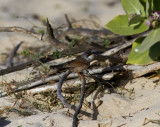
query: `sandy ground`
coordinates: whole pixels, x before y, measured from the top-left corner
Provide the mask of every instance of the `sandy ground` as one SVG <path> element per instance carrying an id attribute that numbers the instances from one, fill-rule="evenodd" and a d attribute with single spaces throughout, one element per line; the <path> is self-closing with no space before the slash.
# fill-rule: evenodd
<path id="1" fill-rule="evenodd" d="M 91 119 L 87 118 L 83 120 L 80 120 L 79 127 L 142 127 L 145 118 L 155 120 L 144 125 L 144 127 L 158 127 L 159 125 L 155 123 L 160 119 L 159 112 L 160 114 L 160 102 L 159 98 L 160 94 L 160 89 L 159 82 L 154 83 L 155 79 L 148 79 L 141 77 L 143 78 L 134 79 L 133 81 L 123 80 L 118 84 L 125 87 L 122 89 L 118 89 L 119 93 L 106 94 L 101 98 L 102 104 L 99 106 L 95 107 L 94 114 Z M 1 26 L 20 26 L 26 28 L 30 28 L 34 25 L 42 26 L 43 25 L 33 20 L 31 17 L 33 14 L 37 14 L 43 17 L 47 17 L 57 26 L 65 23 L 64 14 L 66 13 L 72 18 L 76 19 L 93 18 L 103 27 L 108 21 L 114 17 L 119 14 L 123 14 L 124 12 L 120 5 L 120 0 L 93 0 L 95 1 L 87 0 L 23 0 L 0 0 L 0 22 Z M 0 127 L 65 127 L 70 127 L 72 123 L 72 118 L 62 113 L 68 109 L 62 109 L 58 111 L 53 113 L 43 113 L 36 110 L 37 114 L 26 117 L 22 116 L 12 113 L 7 116 L 0 117 Z M 39 46 L 43 46 L 47 45 L 31 37 L 22 34 L 8 33 L 1 33 L 0 36 L 0 54 L 5 53 L 20 41 L 24 40 L 29 43 L 24 43 L 25 47 L 30 46 L 34 47 Z M 0 80 L 4 79 L 8 81 L 13 79 L 18 80 L 23 80 L 27 75 L 26 70 L 10 74 L 0 77 Z M 0 98 L 0 107 L 9 106 L 13 106 L 14 102 L 11 97 Z M 92 103 L 97 102 L 88 98 Z M 24 47 L 22 45 L 21 51 Z"/>

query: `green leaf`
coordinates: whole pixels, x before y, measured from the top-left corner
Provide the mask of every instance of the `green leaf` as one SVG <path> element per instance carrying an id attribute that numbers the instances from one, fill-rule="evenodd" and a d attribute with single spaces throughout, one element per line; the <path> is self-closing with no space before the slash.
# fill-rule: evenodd
<path id="1" fill-rule="evenodd" d="M 148 36 L 147 36 L 139 47 L 135 49 L 137 52 L 141 53 L 145 51 L 159 41 L 160 41 L 160 28 L 158 28 L 156 29 L 151 31 Z"/>
<path id="2" fill-rule="evenodd" d="M 142 5 L 143 5 L 143 6 L 145 10 L 146 5 L 146 1 L 148 0 L 139 0 Z"/>
<path id="3" fill-rule="evenodd" d="M 140 22 L 142 18 L 141 15 L 136 15 L 132 17 L 129 21 L 129 25 L 135 25 L 136 23 L 136 26 L 138 22 L 139 23 Z"/>
<path id="4" fill-rule="evenodd" d="M 146 14 L 145 17 L 148 17 L 154 9 L 153 8 L 154 0 L 140 0 L 140 2 L 143 6 Z"/>
<path id="5" fill-rule="evenodd" d="M 144 52 L 143 53 L 139 53 L 135 52 L 135 48 L 139 46 L 145 38 L 143 37 L 142 37 L 138 39 L 134 42 L 132 46 L 132 50 L 130 54 L 129 55 L 127 62 L 127 64 L 131 64 L 142 65 L 146 65 L 151 63 L 155 60 L 160 56 L 160 49 L 159 51 L 160 47 L 160 42 L 159 42 L 155 45 L 150 48 Z"/>
<path id="6" fill-rule="evenodd" d="M 27 49 L 25 50 L 21 52 L 20 51 L 20 55 L 23 55 L 30 56 L 34 54 L 30 52 L 31 51 Z"/>
<path id="7" fill-rule="evenodd" d="M 107 38 L 104 42 L 103 46 L 106 48 L 108 48 L 109 44 L 110 46 L 110 42 Z"/>
<path id="8" fill-rule="evenodd" d="M 153 10 L 156 11 L 160 11 L 160 0 L 153 0 L 153 6 L 154 6 Z"/>
<path id="9" fill-rule="evenodd" d="M 76 40 L 72 39 L 74 40 L 70 41 L 72 42 L 68 44 L 69 49 L 70 48 L 73 48 L 76 44 Z"/>
<path id="10" fill-rule="evenodd" d="M 146 0 L 146 17 L 148 17 L 151 13 L 153 10 L 153 1 L 155 0 Z"/>
<path id="11" fill-rule="evenodd" d="M 129 22 L 129 16 L 127 15 L 120 15 L 116 17 L 112 20 L 106 25 L 108 28 L 109 29 L 113 32 L 117 34 L 124 35 L 131 35 L 140 33 L 145 31 L 149 29 L 149 27 L 145 25 L 145 21 L 141 21 L 138 25 L 134 25 L 128 26 Z"/>
<path id="12" fill-rule="evenodd" d="M 42 30 L 38 30 L 37 33 L 40 34 L 44 35 L 45 31 L 41 29 Z"/>
<path id="13" fill-rule="evenodd" d="M 61 54 L 63 53 L 57 50 L 56 49 L 53 53 L 53 55 L 54 59 L 58 59 L 58 58 L 62 57 L 63 54 Z"/>
<path id="14" fill-rule="evenodd" d="M 138 14 L 136 15 L 142 14 L 140 15 L 145 16 L 145 13 L 144 8 L 140 2 L 138 1 L 140 0 L 121 0 L 121 3 L 123 8 L 127 13 L 128 14 Z"/>
<path id="15" fill-rule="evenodd" d="M 18 125 L 20 126 L 16 126 L 18 127 L 22 127 L 22 125 Z"/>

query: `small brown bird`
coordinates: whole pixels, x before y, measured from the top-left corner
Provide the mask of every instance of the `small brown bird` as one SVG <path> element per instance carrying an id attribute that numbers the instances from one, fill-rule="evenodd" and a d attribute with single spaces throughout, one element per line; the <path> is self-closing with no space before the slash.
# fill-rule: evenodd
<path id="1" fill-rule="evenodd" d="M 78 58 L 65 66 L 65 67 L 70 69 L 71 70 L 76 73 L 81 72 L 86 69 L 87 69 L 90 64 L 90 62 L 89 62 L 84 59 L 80 57 L 78 57 Z"/>
<path id="2" fill-rule="evenodd" d="M 78 59 L 75 59 L 75 60 L 68 63 L 68 64 L 64 67 L 67 68 L 76 73 L 84 72 L 82 71 L 86 69 L 90 66 L 90 62 L 93 60 L 92 52 L 91 51 L 87 51 L 85 52 L 80 56 L 76 58 Z M 90 58 L 89 59 L 90 54 L 92 57 Z"/>

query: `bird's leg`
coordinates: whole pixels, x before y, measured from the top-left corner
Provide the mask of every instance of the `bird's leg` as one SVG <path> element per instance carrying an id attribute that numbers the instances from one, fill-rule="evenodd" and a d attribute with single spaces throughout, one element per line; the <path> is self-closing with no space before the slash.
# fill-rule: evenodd
<path id="1" fill-rule="evenodd" d="M 85 77 L 83 73 L 81 72 L 82 73 L 77 72 L 77 73 L 81 80 L 82 79 Z"/>

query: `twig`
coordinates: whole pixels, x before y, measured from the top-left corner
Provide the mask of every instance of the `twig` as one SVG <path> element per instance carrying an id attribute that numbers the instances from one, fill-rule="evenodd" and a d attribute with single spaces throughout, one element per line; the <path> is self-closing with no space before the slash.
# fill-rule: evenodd
<path id="1" fill-rule="evenodd" d="M 33 82 L 20 86 L 17 88 L 13 90 L 12 89 L 12 93 L 19 92 L 20 91 L 34 87 L 44 83 L 48 83 L 46 82 L 57 80 L 55 81 L 59 80 L 59 77 L 61 76 L 57 75 L 53 75 L 55 76 L 51 76 L 44 79 Z M 0 92 L 0 97 L 6 96 L 8 94 L 6 92 L 2 92 L 1 94 Z M 74 76 L 74 74 L 72 74 L 69 76 L 70 78 Z"/>
<path id="2" fill-rule="evenodd" d="M 56 92 L 58 96 L 58 97 L 61 101 L 65 107 L 72 109 L 73 109 L 73 106 L 67 103 L 67 102 L 63 96 L 61 92 L 61 90 L 64 80 L 66 79 L 70 72 L 68 69 L 66 72 L 62 73 L 62 75 L 59 81 L 57 88 L 57 92 Z M 73 116 L 73 120 L 72 127 L 77 127 L 78 123 L 77 124 L 78 120 L 77 115 L 78 115 L 81 109 L 83 103 L 85 92 L 85 86 L 86 82 L 84 77 L 83 80 L 83 85 L 81 87 L 81 96 L 79 104 L 77 108 L 75 109 L 74 107 L 75 111 L 75 112 Z"/>
<path id="3" fill-rule="evenodd" d="M 68 69 L 66 72 L 62 73 L 62 75 L 59 81 L 57 88 L 57 92 L 56 92 L 58 96 L 59 100 L 60 99 L 64 106 L 66 106 L 68 108 L 72 109 L 72 105 L 68 104 L 61 93 L 61 90 L 63 82 L 69 74 L 70 72 Z"/>
<path id="4" fill-rule="evenodd" d="M 57 82 L 55 83 L 43 86 L 41 86 L 28 90 L 26 90 L 26 93 L 29 94 L 33 94 L 41 92 L 52 91 L 56 91 L 57 89 L 57 85 L 58 83 Z M 80 81 L 77 77 L 76 79 L 72 79 L 65 81 L 65 83 L 62 87 L 62 89 L 71 88 L 77 87 L 81 82 Z M 89 79 L 88 78 L 87 83 L 95 82 L 94 79 Z"/>
<path id="5" fill-rule="evenodd" d="M 112 63 L 117 63 L 115 64 L 120 63 L 122 63 L 124 61 L 123 58 L 119 57 L 111 56 L 105 56 L 98 54 L 94 54 L 94 61 L 92 62 L 91 63 L 92 66 L 92 63 L 96 63 L 94 62 L 98 60 L 99 61 L 103 61 L 108 60 Z"/>
<path id="6" fill-rule="evenodd" d="M 123 124 L 122 124 L 116 127 L 121 127 L 126 125 L 126 123 L 125 123 Z"/>
<path id="7" fill-rule="evenodd" d="M 57 82 L 55 83 L 43 86 L 40 86 L 35 88 L 29 89 L 31 90 L 26 90 L 26 93 L 29 94 L 33 94 L 41 92 L 52 91 L 56 91 L 57 89 Z M 66 82 L 67 83 L 63 85 L 62 88 L 63 89 L 72 87 L 76 87 L 81 83 L 79 79 L 78 78 L 74 78 L 74 79 L 67 80 Z M 109 73 L 102 75 L 98 75 L 98 77 L 100 77 L 104 80 L 109 80 L 113 78 L 117 73 L 115 71 L 114 73 L 112 72 L 110 73 Z M 92 78 L 88 78 L 87 81 L 87 83 L 91 83 L 96 81 Z M 77 75 L 76 75 L 77 77 L 79 76 Z M 72 86 L 67 86 L 70 85 Z M 70 75 L 69 76 L 70 78 Z"/>
<path id="8" fill-rule="evenodd" d="M 95 37 L 103 39 L 110 38 L 111 38 L 112 42 L 113 41 L 121 40 L 121 36 L 118 36 L 114 34 L 115 38 L 113 39 L 112 40 L 113 35 L 113 31 L 112 33 L 111 31 L 107 29 L 99 30 L 84 28 L 74 28 L 73 29 L 72 24 L 69 19 L 67 15 L 65 13 L 65 18 L 67 22 L 68 26 L 68 30 L 63 32 L 57 36 L 57 39 L 67 43 L 69 42 L 66 40 L 66 36 L 67 37 L 71 39 L 81 40 L 83 38 L 91 38 L 87 40 L 90 40 L 90 42 L 95 42 Z"/>
<path id="9" fill-rule="evenodd" d="M 143 123 L 142 126 L 144 126 L 151 122 L 152 123 L 158 124 L 159 126 L 159 120 L 154 120 L 146 118 L 145 118 Z M 147 121 L 147 122 L 146 123 L 146 121 Z"/>
<path id="10" fill-rule="evenodd" d="M 112 125 L 112 119 L 110 123 L 105 123 L 107 124 L 103 123 L 105 124 L 101 123 L 98 123 L 98 127 L 111 127 Z"/>
<path id="11" fill-rule="evenodd" d="M 144 66 L 130 65 L 120 65 L 118 66 L 108 67 L 95 69 L 89 70 L 88 69 L 89 74 L 103 73 L 107 72 L 116 71 L 126 71 L 133 70 L 131 71 L 140 69 Z"/>
<path id="12" fill-rule="evenodd" d="M 7 69 L 1 69 L 0 72 L 0 76 L 3 75 L 17 71 L 19 71 L 29 67 L 33 65 L 34 62 L 35 64 L 35 61 L 30 61 L 28 62 L 14 66 L 6 68 Z"/>
<path id="13" fill-rule="evenodd" d="M 71 23 L 69 19 L 67 14 L 65 14 L 65 18 L 67 22 L 68 26 L 68 30 L 72 29 L 73 28 Z"/>
<path id="14" fill-rule="evenodd" d="M 90 43 L 91 42 L 93 42 L 91 41 L 95 42 L 95 38 L 92 38 L 96 36 L 97 37 L 103 39 L 108 37 L 108 39 L 111 35 L 113 38 L 113 33 L 110 31 L 106 29 L 101 30 L 97 30 L 85 28 L 73 28 L 75 29 L 70 29 L 68 30 L 63 32 L 57 36 L 57 39 L 60 40 L 64 42 L 66 42 L 66 36 L 73 39 L 77 39 L 77 41 L 79 37 L 79 40 L 83 38 L 87 38 L 86 37 L 91 39 Z M 121 40 L 121 36 L 118 36 L 118 38 L 115 34 L 116 37 L 113 39 L 111 40 Z"/>
<path id="15" fill-rule="evenodd" d="M 12 66 L 13 66 L 13 59 L 17 52 L 17 51 L 23 42 L 23 41 L 19 42 L 13 49 L 11 52 L 10 52 L 8 60 L 6 64 L 7 67 Z"/>
<path id="16" fill-rule="evenodd" d="M 90 75 L 103 73 L 107 72 L 116 71 L 123 71 L 134 70 L 138 70 L 144 67 L 142 66 L 126 65 L 122 66 L 122 65 L 120 66 L 108 67 L 104 68 L 100 68 L 96 69 L 88 70 L 88 72 Z M 59 79 L 59 75 L 55 75 L 48 77 L 44 79 L 29 83 L 19 87 L 11 92 L 16 92 L 31 88 L 32 87 L 38 86 L 38 85 L 46 83 L 52 81 L 58 81 Z M 33 91 L 31 90 L 28 91 L 28 93 L 34 93 L 42 91 L 46 91 L 50 89 L 55 89 L 55 86 L 54 85 L 50 86 L 49 84 L 49 86 L 37 88 L 34 88 Z M 109 80 L 114 77 L 117 73 L 113 73 L 113 72 L 110 74 L 104 74 L 102 77 L 103 80 Z M 67 79 L 74 78 L 78 77 L 79 76 L 75 73 L 71 73 L 67 78 Z M 1 94 L 0 92 L 0 97 L 6 96 L 7 94 L 7 92 L 2 92 Z M 72 83 L 75 82 L 71 80 L 70 83 L 68 81 L 68 84 L 74 84 Z M 93 82 L 92 80 L 89 82 Z M 77 84 L 79 83 L 78 81 Z"/>
<path id="17" fill-rule="evenodd" d="M 38 39 L 39 40 L 45 41 L 46 40 L 42 40 L 42 35 L 26 29 L 24 28 L 13 26 L 15 27 L 0 27 L 0 32 L 13 32 L 24 33 L 32 36 L 33 37 Z M 55 38 L 53 33 L 53 29 L 49 23 L 48 18 L 47 21 L 47 32 L 49 39 L 48 38 L 49 42 L 50 42 L 54 44 L 56 44 L 55 47 L 62 48 L 66 49 L 68 47 L 66 45 L 59 41 Z"/>
<path id="18" fill-rule="evenodd" d="M 8 67 L 10 68 L 0 70 L 0 75 L 2 75 L 7 74 L 12 72 L 21 70 L 31 66 L 34 64 L 35 64 L 35 61 L 28 61 L 30 62 L 23 63 L 23 64 L 11 67 Z M 90 45 L 84 45 L 86 46 L 71 48 L 73 49 L 66 50 L 62 52 L 63 55 L 68 54 L 66 53 L 70 52 L 74 54 L 85 51 L 92 48 L 96 48 L 94 47 L 93 47 Z M 50 55 L 46 57 L 43 57 L 36 61 L 40 61 L 41 62 L 36 63 L 36 66 L 42 65 L 39 63 L 45 63 L 50 61 L 54 59 L 53 54 Z M 17 29 L 20 27 L 7 27 L 7 28 L 5 27 L 4 29 L 2 26 L 0 30 L 3 32 L 6 31 L 10 32 L 14 32 L 18 31 L 18 32 L 21 30 Z M 51 38 L 54 38 L 53 29 L 52 30 L 51 26 L 47 20 L 48 24 L 48 31 L 50 36 L 51 34 Z M 91 34 L 96 33 L 98 32 L 90 30 L 88 31 L 90 31 L 89 34 L 91 31 Z M 117 50 L 116 49 L 112 49 L 107 52 L 112 52 L 113 50 Z M 108 34 L 108 30 L 107 32 L 102 31 L 103 34 L 103 32 L 107 34 Z M 62 44 L 56 41 L 55 40 L 54 43 L 57 42 L 55 43 L 59 44 L 57 43 Z M 98 31 L 99 35 L 100 34 L 102 33 Z M 26 31 L 28 31 L 27 29 Z M 35 35 L 37 35 L 36 33 Z M 23 31 L 23 28 L 22 29 Z"/>
<path id="19" fill-rule="evenodd" d="M 39 39 L 37 40 L 41 40 L 41 36 L 43 36 L 32 31 L 28 30 L 24 28 L 13 26 L 15 27 L 0 27 L 0 32 L 13 32 L 24 33 L 32 36 L 33 37 Z"/>
<path id="20" fill-rule="evenodd" d="M 79 27 L 81 28 L 73 28 L 72 25 L 71 21 L 69 19 L 67 14 L 65 14 L 65 18 L 67 22 L 68 26 L 68 30 L 64 32 L 63 32 L 59 35 L 58 39 L 60 38 L 64 38 L 66 36 L 70 36 L 74 35 L 81 36 L 87 37 L 86 36 L 88 37 L 99 36 L 103 38 L 109 37 L 107 36 L 110 35 L 108 36 L 113 35 L 113 31 L 112 33 L 111 31 L 107 29 L 99 30 L 84 28 Z"/>
<path id="21" fill-rule="evenodd" d="M 54 32 L 53 34 L 53 29 L 50 23 L 49 24 L 49 20 L 47 18 L 46 25 L 47 25 L 46 30 L 48 35 L 48 39 L 51 40 L 55 39 Z"/>
<path id="22" fill-rule="evenodd" d="M 86 81 L 84 76 L 83 79 L 82 77 L 83 82 L 81 86 L 81 95 L 78 107 L 77 107 L 75 112 L 73 116 L 73 120 L 72 127 L 77 127 L 78 125 L 78 120 L 77 116 L 79 113 L 82 107 L 84 99 L 85 93 L 85 87 Z"/>
<path id="23" fill-rule="evenodd" d="M 54 44 L 55 44 L 56 47 L 66 49 L 68 48 L 67 45 L 66 45 L 55 38 L 52 26 L 51 25 L 49 22 L 48 18 L 46 23 L 47 25 L 47 31 L 46 29 L 47 33 L 47 37 L 48 41 Z"/>
<path id="24" fill-rule="evenodd" d="M 6 69 L 1 69 L 0 72 L 0 76 L 3 75 L 7 74 L 12 72 L 19 71 L 32 66 L 33 65 L 35 65 L 35 67 L 42 65 L 39 63 L 46 63 L 50 61 L 54 60 L 53 53 L 51 54 L 50 55 L 39 58 L 40 59 L 36 60 L 40 62 L 33 61 L 35 60 L 29 61 L 27 62 L 22 64 L 10 67 L 9 67 Z M 86 45 L 84 46 L 74 47 L 74 48 L 60 52 L 62 53 L 62 57 L 63 56 L 69 53 L 74 54 L 80 53 L 81 52 L 86 51 L 92 48 L 92 46 L 90 45 Z M 54 66 L 55 68 L 58 66 Z M 35 64 L 36 62 L 36 66 Z"/>
<path id="25" fill-rule="evenodd" d="M 57 75 L 53 75 L 55 76 L 51 76 L 44 79 L 40 80 L 30 83 L 24 85 L 17 88 L 18 89 L 13 90 L 13 92 L 16 92 L 31 88 L 32 87 L 38 86 L 38 85 L 46 83 L 50 81 L 55 81 L 59 80 L 59 76 Z M 102 73 L 103 71 L 103 73 L 108 71 L 112 71 L 112 69 L 110 68 L 102 68 L 100 69 L 94 69 L 89 71 L 90 74 Z M 78 77 L 78 75 L 74 73 L 72 73 L 66 78 L 70 79 L 68 78 L 74 78 Z M 110 77 L 111 77 L 113 76 L 105 77 L 107 76 L 103 76 L 104 78 L 104 80 Z M 1 93 L 2 94 L 1 92 L 0 97 L 2 97 Z M 117 69 L 116 67 L 115 69 Z M 122 67 L 121 69 L 123 69 Z M 3 95 L 4 97 L 4 94 Z"/>
<path id="26" fill-rule="evenodd" d="M 68 69 L 67 71 L 63 73 L 58 83 L 57 90 L 57 92 L 56 92 L 58 96 L 58 97 L 61 101 L 65 107 L 72 109 L 76 112 L 75 113 L 73 116 L 73 120 L 72 127 L 77 127 L 78 123 L 77 124 L 78 119 L 77 116 L 79 113 L 81 109 L 83 103 L 85 91 L 85 86 L 86 82 L 84 77 L 83 80 L 83 86 L 81 88 L 81 96 L 79 104 L 77 108 L 73 105 L 68 104 L 64 97 L 63 96 L 61 92 L 61 89 L 64 81 L 67 76 L 68 76 L 70 72 Z M 84 113 L 83 111 L 82 113 Z"/>
<path id="27" fill-rule="evenodd" d="M 104 56 L 109 56 L 114 54 L 118 52 L 118 51 L 122 51 L 121 50 L 126 48 L 132 45 L 133 41 L 134 40 L 136 40 L 134 39 L 132 40 L 131 40 L 126 43 L 124 43 L 118 46 L 103 53 L 101 54 Z"/>
<path id="28" fill-rule="evenodd" d="M 124 40 L 124 43 L 114 48 L 103 53 L 101 54 L 104 56 L 109 56 L 114 54 L 121 50 L 126 48 L 132 45 L 133 42 L 137 39 L 142 36 L 147 36 L 150 32 L 151 31 L 146 31 L 148 32 L 145 32 L 141 34 L 140 34 L 136 37 L 128 41 L 126 40 Z"/>
<path id="29" fill-rule="evenodd" d="M 142 76 L 146 74 L 160 69 L 160 62 L 152 64 L 151 65 L 143 66 L 139 69 L 132 72 L 131 71 L 130 78 L 136 78 Z"/>

